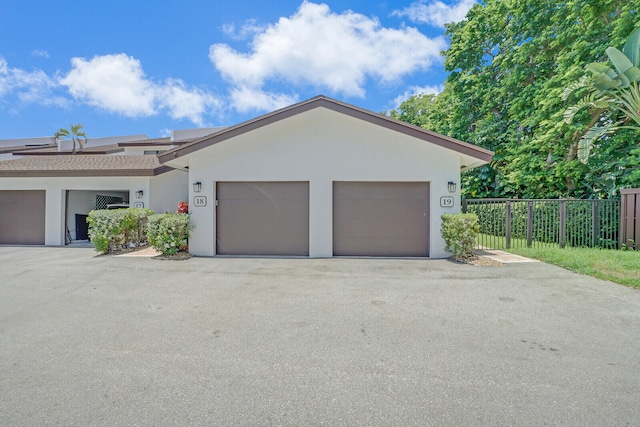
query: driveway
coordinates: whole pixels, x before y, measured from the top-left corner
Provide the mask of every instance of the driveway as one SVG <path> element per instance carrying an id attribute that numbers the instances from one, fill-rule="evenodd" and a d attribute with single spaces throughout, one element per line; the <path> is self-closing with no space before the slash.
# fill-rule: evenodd
<path id="1" fill-rule="evenodd" d="M 194 258 L 186 261 L 165 261 L 147 258 L 97 256 L 88 248 L 0 248 L 0 425 L 367 425 L 637 425 L 640 414 L 640 291 L 575 274 L 543 263 L 510 264 L 500 267 L 460 265 L 444 260 Z"/>

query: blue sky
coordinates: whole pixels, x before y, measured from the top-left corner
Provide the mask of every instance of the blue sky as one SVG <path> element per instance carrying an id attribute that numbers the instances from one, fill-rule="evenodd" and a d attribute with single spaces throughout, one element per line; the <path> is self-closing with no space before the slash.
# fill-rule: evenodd
<path id="1" fill-rule="evenodd" d="M 374 111 L 389 110 L 415 92 L 438 92 L 446 76 L 439 52 L 447 47 L 443 23 L 461 20 L 476 0 L 368 0 L 315 2 L 298 0 L 221 2 L 216 0 L 150 1 L 112 0 L 101 2 L 86 1 L 4 0 L 0 17 L 0 139 L 53 135 L 54 130 L 82 122 L 89 137 L 146 133 L 151 137 L 166 136 L 171 129 L 231 125 L 321 93 Z"/>

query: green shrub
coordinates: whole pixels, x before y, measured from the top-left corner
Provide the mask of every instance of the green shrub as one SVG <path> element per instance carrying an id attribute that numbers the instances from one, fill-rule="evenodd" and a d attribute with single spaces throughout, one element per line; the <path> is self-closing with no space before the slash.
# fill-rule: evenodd
<path id="1" fill-rule="evenodd" d="M 132 209 L 104 210 L 94 210 L 89 213 L 87 220 L 89 227 L 89 237 L 96 250 L 101 253 L 105 253 L 112 252 L 128 248 L 132 246 L 136 247 L 147 243 L 146 234 L 146 229 L 149 216 L 153 214 L 153 210 L 140 208 L 134 208 Z"/>
<path id="2" fill-rule="evenodd" d="M 453 254 L 454 257 L 463 258 L 468 258 L 472 256 L 473 250 L 476 244 L 476 238 L 480 230 L 477 214 L 472 213 L 464 214 L 445 214 L 441 216 L 442 221 L 441 234 L 445 241 L 446 245 L 445 249 Z"/>
<path id="3" fill-rule="evenodd" d="M 175 254 L 180 251 L 187 251 L 189 232 L 192 228 L 190 225 L 190 215 L 183 213 L 167 213 L 152 215 L 149 219 L 147 234 L 150 245 L 164 254 L 171 255 Z"/>

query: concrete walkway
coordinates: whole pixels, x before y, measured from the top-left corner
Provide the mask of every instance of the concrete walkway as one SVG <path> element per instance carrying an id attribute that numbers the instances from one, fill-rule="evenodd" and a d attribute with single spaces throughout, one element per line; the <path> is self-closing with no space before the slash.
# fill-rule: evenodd
<path id="1" fill-rule="evenodd" d="M 474 251 L 477 255 L 486 257 L 493 260 L 504 264 L 519 263 L 524 263 L 539 262 L 539 261 L 499 250 L 491 249 L 482 249 Z"/>

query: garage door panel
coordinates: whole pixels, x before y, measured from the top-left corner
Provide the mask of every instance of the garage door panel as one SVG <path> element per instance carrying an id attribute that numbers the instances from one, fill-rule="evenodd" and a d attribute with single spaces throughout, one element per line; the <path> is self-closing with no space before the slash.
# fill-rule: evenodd
<path id="1" fill-rule="evenodd" d="M 334 187 L 334 198 L 345 198 L 363 200 L 424 200 L 424 187 L 419 185 L 412 184 L 427 184 L 425 183 L 372 182 L 360 182 L 338 181 L 339 185 Z M 406 185 L 398 185 L 400 184 L 408 184 Z"/>
<path id="2" fill-rule="evenodd" d="M 218 204 L 216 211 L 216 252 L 222 255 L 298 255 L 305 256 L 309 254 L 309 187 L 307 182 L 219 182 L 216 187 Z"/>
<path id="3" fill-rule="evenodd" d="M 8 190 L 4 190 L 0 192 L 0 244 L 9 244 L 42 245 L 45 243 L 45 210 L 46 192 L 43 190 L 22 190 L 18 191 Z"/>
<path id="4" fill-rule="evenodd" d="M 371 230 L 377 230 L 376 236 L 383 238 L 400 238 L 412 238 L 417 231 L 421 232 L 424 228 L 421 220 L 388 221 L 390 219 L 344 219 L 334 226 L 334 233 L 346 237 L 364 237 L 371 236 Z"/>
<path id="5" fill-rule="evenodd" d="M 341 256 L 429 256 L 429 184 L 425 182 L 334 182 L 333 231 L 334 255 Z"/>
<path id="6" fill-rule="evenodd" d="M 421 219 L 426 218 L 427 211 L 425 212 L 427 205 L 424 200 L 413 200 L 391 199 L 377 200 L 351 199 L 353 203 L 345 204 L 341 207 L 340 215 L 345 218 L 352 218 L 356 219 L 367 218 L 376 218 Z"/>
<path id="7" fill-rule="evenodd" d="M 248 200 L 252 201 L 273 199 L 278 200 L 297 199 L 300 191 L 309 185 L 303 182 L 225 182 L 222 186 L 218 186 L 217 195 L 217 199 L 236 200 Z"/>
<path id="8" fill-rule="evenodd" d="M 411 257 L 424 256 L 424 248 L 422 244 L 414 243 L 407 243 L 407 239 L 401 238 L 389 238 L 356 237 L 352 238 L 345 238 L 345 247 L 367 248 L 366 252 L 358 251 L 354 250 L 350 252 L 346 251 L 340 254 L 336 254 L 336 256 L 362 256 L 385 257 Z"/>

